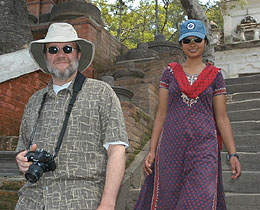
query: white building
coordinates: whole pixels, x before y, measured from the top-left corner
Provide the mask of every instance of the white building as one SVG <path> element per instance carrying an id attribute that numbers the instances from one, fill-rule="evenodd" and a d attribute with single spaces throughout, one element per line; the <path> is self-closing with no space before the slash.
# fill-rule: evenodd
<path id="1" fill-rule="evenodd" d="M 224 44 L 217 45 L 215 49 L 215 66 L 222 68 L 224 77 L 227 78 L 233 78 L 245 75 L 254 74 L 260 73 L 260 41 L 259 37 L 260 19 L 260 0 L 247 0 L 247 4 L 243 7 L 239 5 L 233 7 L 232 4 L 234 5 L 234 1 L 228 1 L 228 8 L 223 16 L 224 20 Z"/>

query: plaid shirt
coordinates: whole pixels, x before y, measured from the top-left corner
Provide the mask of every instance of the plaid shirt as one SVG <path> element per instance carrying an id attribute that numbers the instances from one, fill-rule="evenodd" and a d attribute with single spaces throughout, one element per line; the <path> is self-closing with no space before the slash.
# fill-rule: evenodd
<path id="1" fill-rule="evenodd" d="M 123 115 L 119 101 L 115 93 L 109 85 L 103 82 L 92 79 L 87 79 L 83 85 L 81 90 L 73 107 L 68 124 L 59 153 L 55 161 L 57 165 L 56 170 L 51 172 L 45 172 L 38 182 L 34 184 L 28 182 L 19 190 L 19 200 L 15 209 L 43 209 L 47 210 L 89 209 L 96 209 L 101 199 L 105 180 L 105 175 L 107 159 L 107 153 L 103 145 L 107 143 L 120 141 L 128 144 L 128 142 Z M 53 90 L 52 80 L 47 87 L 35 93 L 27 103 L 22 122 L 19 140 L 16 150 L 18 152 L 26 149 L 38 116 L 38 112 L 44 93 L 47 92 L 47 96 L 38 120 L 35 134 L 33 138 L 33 143 L 36 143 L 38 148 L 41 148 L 53 154 L 57 143 L 58 138 L 72 93 L 73 81 L 68 88 L 62 90 L 56 95 Z"/>

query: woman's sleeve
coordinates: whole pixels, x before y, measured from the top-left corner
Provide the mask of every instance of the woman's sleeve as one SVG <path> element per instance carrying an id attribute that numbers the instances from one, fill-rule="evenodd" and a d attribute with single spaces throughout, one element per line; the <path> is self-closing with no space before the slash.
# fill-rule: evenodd
<path id="1" fill-rule="evenodd" d="M 169 67 L 167 67 L 165 71 L 164 71 L 160 80 L 160 82 L 159 87 L 162 88 L 168 89 L 169 87 L 169 80 L 170 72 L 171 68 Z"/>
<path id="2" fill-rule="evenodd" d="M 213 96 L 221 95 L 226 94 L 226 88 L 223 76 L 221 72 L 222 71 L 219 71 L 213 83 Z"/>

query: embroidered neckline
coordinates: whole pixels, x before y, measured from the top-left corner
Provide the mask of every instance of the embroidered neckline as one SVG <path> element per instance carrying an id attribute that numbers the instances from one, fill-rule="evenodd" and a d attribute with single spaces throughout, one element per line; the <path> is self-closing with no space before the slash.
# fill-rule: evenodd
<path id="1" fill-rule="evenodd" d="M 172 68 L 171 69 L 170 73 L 171 72 L 174 76 L 178 84 L 181 91 L 182 92 L 190 98 L 196 99 L 199 95 L 209 87 L 216 77 L 220 69 L 208 63 L 201 73 L 199 75 L 196 81 L 191 85 L 190 84 L 186 75 L 182 67 L 179 63 L 174 62 L 167 65 Z"/>

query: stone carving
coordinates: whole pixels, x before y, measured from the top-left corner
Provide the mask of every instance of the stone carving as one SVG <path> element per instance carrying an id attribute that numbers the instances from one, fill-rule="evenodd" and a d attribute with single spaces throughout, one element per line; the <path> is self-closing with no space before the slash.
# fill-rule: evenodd
<path id="1" fill-rule="evenodd" d="M 247 16 L 241 20 L 241 24 L 255 23 L 257 23 L 257 20 L 252 16 L 249 15 Z"/>
<path id="2" fill-rule="evenodd" d="M 125 88 L 118 86 L 114 86 L 114 78 L 111 76 L 104 76 L 100 78 L 102 79 L 101 80 L 109 84 L 113 89 L 117 95 L 120 101 L 129 101 L 134 95 L 132 91 L 126 88 Z"/>
<path id="3" fill-rule="evenodd" d="M 237 32 L 239 33 L 240 37 L 240 41 L 257 40 L 259 40 L 259 31 L 260 25 L 254 17 L 248 15 L 241 20 L 241 24 L 237 25 Z"/>
<path id="4" fill-rule="evenodd" d="M 148 49 L 158 51 L 156 52 L 169 51 L 174 51 L 179 50 L 181 53 L 181 49 L 179 45 L 179 44 L 174 43 L 166 40 L 165 36 L 163 34 L 159 34 L 155 36 L 154 41 L 148 42 Z"/>
<path id="5" fill-rule="evenodd" d="M 144 72 L 140 69 L 136 68 L 135 63 L 133 61 L 129 61 L 125 63 L 124 67 L 121 68 L 114 72 L 112 75 L 115 79 L 116 80 L 123 77 L 129 77 L 144 78 Z"/>
<path id="6" fill-rule="evenodd" d="M 216 45 L 220 44 L 221 34 L 220 30 L 219 32 L 219 28 L 218 26 L 215 22 L 211 21 L 210 22 L 211 30 L 212 34 L 212 38 L 211 43 L 212 45 Z"/>
<path id="7" fill-rule="evenodd" d="M 260 68 L 259 63 L 255 62 L 253 63 L 241 64 L 237 64 L 236 67 L 238 70 L 238 74 L 251 74 L 260 73 Z"/>
<path id="8" fill-rule="evenodd" d="M 149 49 L 148 48 L 148 43 L 139 43 L 136 49 L 130 49 L 126 54 L 118 56 L 116 59 L 116 62 L 119 62 L 131 60 L 136 60 L 145 59 L 154 58 L 158 56 L 158 53 L 156 51 Z"/>
<path id="9" fill-rule="evenodd" d="M 89 16 L 99 24 L 103 25 L 104 24 L 101 18 L 101 14 L 100 11 L 94 4 L 88 3 L 86 1 L 80 0 L 82 1 L 71 1 L 60 3 L 54 6 L 53 7 L 51 11 L 50 17 L 50 21 L 55 21 L 71 19 L 76 18 L 82 16 Z"/>

